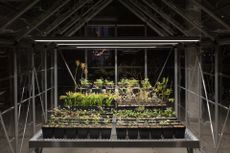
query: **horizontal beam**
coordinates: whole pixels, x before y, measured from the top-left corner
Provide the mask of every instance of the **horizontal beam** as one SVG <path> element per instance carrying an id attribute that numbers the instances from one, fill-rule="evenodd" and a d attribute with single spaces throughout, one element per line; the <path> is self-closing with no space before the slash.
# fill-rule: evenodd
<path id="1" fill-rule="evenodd" d="M 90 37 L 86 38 L 82 37 L 45 37 L 35 37 L 34 40 L 36 42 L 57 42 L 63 42 L 67 43 L 80 42 L 88 43 L 97 42 L 126 42 L 124 43 L 133 42 L 199 42 L 201 38 L 197 37 L 110 37 L 106 38 L 94 37 Z"/>

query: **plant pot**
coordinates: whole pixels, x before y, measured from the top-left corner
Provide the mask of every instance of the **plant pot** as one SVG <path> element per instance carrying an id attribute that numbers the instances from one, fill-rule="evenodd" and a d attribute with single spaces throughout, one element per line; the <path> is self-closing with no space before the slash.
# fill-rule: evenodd
<path id="1" fill-rule="evenodd" d="M 128 130 L 128 138 L 131 139 L 137 139 L 138 137 L 138 128 L 137 128 L 133 127 L 135 128 L 130 128 L 126 129 Z"/>
<path id="2" fill-rule="evenodd" d="M 117 139 L 125 139 L 126 137 L 126 128 L 124 127 L 117 127 L 116 129 Z"/>
<path id="3" fill-rule="evenodd" d="M 180 125 L 178 126 L 174 126 L 174 134 L 175 138 L 184 138 L 185 136 L 185 131 L 186 127 L 184 125 Z"/>
<path id="4" fill-rule="evenodd" d="M 77 128 L 78 134 L 78 138 L 83 139 L 87 138 L 88 136 L 88 128 L 80 127 L 81 128 Z"/>
<path id="5" fill-rule="evenodd" d="M 101 138 L 104 139 L 110 139 L 111 133 L 112 128 L 107 127 L 109 128 L 103 127 L 105 128 L 101 128 Z"/>
<path id="6" fill-rule="evenodd" d="M 140 88 L 138 87 L 134 87 L 132 90 L 133 93 L 136 94 L 140 92 Z"/>
<path id="7" fill-rule="evenodd" d="M 77 133 L 76 128 L 66 128 L 65 133 L 67 138 L 71 139 L 76 138 Z"/>
<path id="8" fill-rule="evenodd" d="M 54 130 L 54 137 L 57 138 L 64 138 L 65 134 L 65 128 L 55 127 Z"/>
<path id="9" fill-rule="evenodd" d="M 98 88 L 92 88 L 92 92 L 95 93 L 102 93 L 102 89 Z"/>
<path id="10" fill-rule="evenodd" d="M 115 88 L 106 88 L 106 93 L 115 93 Z"/>
<path id="11" fill-rule="evenodd" d="M 94 139 L 98 139 L 100 134 L 100 129 L 98 128 L 89 128 L 89 132 L 90 138 Z"/>
<path id="12" fill-rule="evenodd" d="M 173 136 L 174 130 L 173 126 L 162 126 L 162 134 L 164 138 L 172 138 Z"/>
<path id="13" fill-rule="evenodd" d="M 149 139 L 150 137 L 150 129 L 149 128 L 141 127 L 139 129 L 139 134 L 141 139 Z"/>
<path id="14" fill-rule="evenodd" d="M 151 138 L 154 139 L 161 139 L 162 132 L 161 127 L 155 126 L 157 127 L 152 127 L 150 128 Z"/>
<path id="15" fill-rule="evenodd" d="M 54 129 L 53 127 L 42 127 L 42 130 L 43 138 L 52 138 L 53 137 L 53 133 Z"/>

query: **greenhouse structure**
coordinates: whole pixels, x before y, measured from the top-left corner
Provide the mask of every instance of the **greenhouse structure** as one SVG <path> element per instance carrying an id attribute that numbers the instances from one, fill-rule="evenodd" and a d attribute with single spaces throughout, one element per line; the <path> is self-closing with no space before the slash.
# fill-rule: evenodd
<path id="1" fill-rule="evenodd" d="M 1 0 L 0 5 L 0 147 L 0 153 L 116 153 L 121 152 L 148 153 L 230 153 L 230 49 L 230 8 L 230 2 L 226 0 Z"/>

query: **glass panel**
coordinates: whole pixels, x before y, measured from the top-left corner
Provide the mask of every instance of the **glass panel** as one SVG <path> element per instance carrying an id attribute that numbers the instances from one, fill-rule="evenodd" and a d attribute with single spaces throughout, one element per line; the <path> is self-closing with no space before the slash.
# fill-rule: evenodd
<path id="1" fill-rule="evenodd" d="M 84 50 L 62 50 L 62 53 L 71 71 L 73 76 L 77 75 L 76 76 L 76 81 L 79 82 L 80 78 L 85 76 L 83 74 L 83 73 L 80 68 L 80 65 L 77 70 L 76 60 L 77 61 L 78 59 L 81 63 L 85 63 L 85 61 L 84 54 L 85 56 Z M 65 92 L 69 90 L 73 90 L 74 88 L 74 82 L 67 68 L 66 67 L 64 62 L 61 56 L 59 54 L 58 57 L 58 86 L 59 94 L 63 94 L 63 92 Z"/>
<path id="2" fill-rule="evenodd" d="M 115 34 L 115 29 L 114 27 L 102 26 L 88 26 L 87 29 L 87 36 L 94 37 L 107 37 L 114 36 Z"/>
<path id="3" fill-rule="evenodd" d="M 95 80 L 99 78 L 107 79 L 110 80 L 114 80 L 115 76 L 115 54 L 114 50 L 106 49 L 97 49 L 93 50 L 89 50 L 88 53 L 88 79 L 91 80 Z"/>
<path id="4" fill-rule="evenodd" d="M 142 49 L 126 49 L 122 50 L 119 50 L 118 53 L 118 80 L 122 78 L 131 78 L 140 79 L 144 79 L 144 50 Z"/>

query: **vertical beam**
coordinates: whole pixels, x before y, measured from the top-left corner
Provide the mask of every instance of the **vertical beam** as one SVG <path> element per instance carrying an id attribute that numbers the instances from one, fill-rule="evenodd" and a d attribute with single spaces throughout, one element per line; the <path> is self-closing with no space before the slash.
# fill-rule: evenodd
<path id="1" fill-rule="evenodd" d="M 58 104 L 58 66 L 57 62 L 58 48 L 55 48 L 54 51 L 54 107 L 56 108 Z"/>
<path id="2" fill-rule="evenodd" d="M 117 58 L 117 49 L 115 49 L 115 85 L 117 88 L 118 82 L 118 68 L 117 61 L 118 63 Z M 117 37 L 118 33 L 117 32 L 117 28 L 118 28 L 116 23 L 115 28 L 115 37 Z"/>
<path id="3" fill-rule="evenodd" d="M 188 103 L 187 105 L 188 101 L 188 93 L 189 95 L 188 90 L 188 86 L 189 88 L 188 83 L 190 78 L 187 76 L 189 76 L 188 73 L 189 70 L 188 65 L 188 60 L 187 53 L 188 55 L 187 51 L 188 52 L 187 48 L 184 47 L 184 49 L 185 55 L 184 53 L 185 59 L 185 90 L 186 88 L 185 93 L 185 118 L 186 126 L 189 126 L 188 117 Z"/>
<path id="4" fill-rule="evenodd" d="M 214 129 L 215 139 L 216 137 L 215 141 L 218 142 L 218 116 L 219 112 L 218 114 L 219 110 L 218 108 L 219 94 L 219 48 L 217 44 L 215 47 L 215 131 Z"/>
<path id="5" fill-rule="evenodd" d="M 47 106 L 47 46 L 45 46 L 44 51 L 44 88 L 45 92 L 44 95 L 45 109 L 45 121 L 46 123 L 48 118 L 47 114 L 48 116 L 47 111 L 48 111 Z"/>
<path id="6" fill-rule="evenodd" d="M 174 50 L 174 89 L 175 103 L 175 109 L 176 117 L 178 117 L 178 50 L 176 47 Z"/>
<path id="7" fill-rule="evenodd" d="M 89 50 L 85 49 L 85 55 L 84 53 L 85 59 L 85 63 L 87 71 L 88 69 L 88 51 Z M 86 38 L 88 34 L 87 32 L 88 26 L 86 25 L 84 29 L 84 31 L 85 29 L 84 34 Z M 85 79 L 88 79 L 88 73 L 86 73 Z"/>
<path id="8" fill-rule="evenodd" d="M 147 49 L 145 47 L 144 51 L 144 55 L 145 53 L 144 58 L 145 58 L 144 61 L 145 61 L 144 70 L 145 79 L 149 78 L 148 77 L 148 67 L 147 63 L 148 63 L 147 53 Z M 145 24 L 144 31 L 144 36 L 147 37 L 147 27 Z"/>
<path id="9" fill-rule="evenodd" d="M 34 54 L 35 46 L 33 45 L 31 56 L 31 60 L 32 72 L 32 79 L 31 77 L 32 81 L 32 112 L 33 128 L 33 134 L 37 133 L 36 132 L 36 114 L 35 110 L 36 112 L 35 99 L 35 67 L 34 58 Z"/>
<path id="10" fill-rule="evenodd" d="M 18 84 L 17 86 L 18 81 L 17 62 L 17 51 L 15 46 L 14 51 L 14 122 L 15 126 L 14 124 L 15 128 L 14 130 L 15 134 L 14 132 L 15 136 L 15 153 L 18 153 L 19 152 L 18 147 L 18 141 L 19 143 L 18 138 Z"/>
<path id="11" fill-rule="evenodd" d="M 51 105 L 51 109 L 54 108 L 54 53 L 52 50 L 50 53 L 50 61 L 51 59 L 50 68 L 51 68 L 50 71 L 50 79 L 51 85 L 50 85 L 52 90 L 50 92 L 50 97 Z"/>

